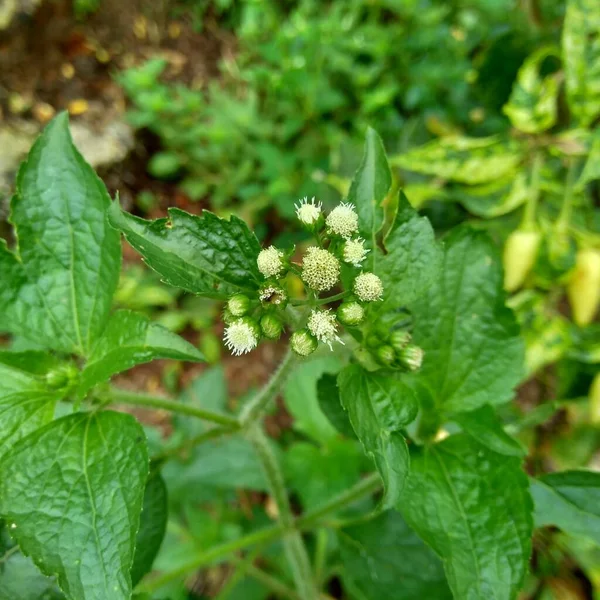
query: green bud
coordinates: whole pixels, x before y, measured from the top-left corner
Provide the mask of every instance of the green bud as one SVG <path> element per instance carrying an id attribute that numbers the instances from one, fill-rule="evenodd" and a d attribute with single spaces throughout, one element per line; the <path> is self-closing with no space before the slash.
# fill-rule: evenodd
<path id="1" fill-rule="evenodd" d="M 47 373 L 45 377 L 47 386 L 52 389 L 58 390 L 66 388 L 72 385 L 76 380 L 79 373 L 74 364 L 67 364 L 65 365 L 61 365 Z"/>
<path id="2" fill-rule="evenodd" d="M 342 303 L 337 310 L 337 319 L 343 324 L 349 326 L 355 326 L 360 324 L 364 320 L 365 310 L 358 302 L 354 301 Z"/>
<path id="3" fill-rule="evenodd" d="M 307 329 L 303 329 L 293 333 L 290 339 L 290 344 L 292 351 L 301 356 L 307 356 L 313 353 L 317 349 L 318 343 L 317 339 L 311 335 Z"/>
<path id="4" fill-rule="evenodd" d="M 228 301 L 227 304 L 227 308 L 231 314 L 235 317 L 240 317 L 245 315 L 248 311 L 250 307 L 250 299 L 244 294 L 234 294 Z"/>
<path id="5" fill-rule="evenodd" d="M 381 337 L 375 333 L 369 333 L 366 337 L 366 345 L 371 348 L 377 348 L 381 343 L 386 341 L 386 339 Z"/>
<path id="6" fill-rule="evenodd" d="M 398 352 L 405 348 L 410 342 L 412 338 L 409 332 L 405 330 L 400 329 L 392 332 L 390 336 L 390 342 L 393 348 Z"/>
<path id="7" fill-rule="evenodd" d="M 390 345 L 385 344 L 376 349 L 376 355 L 379 362 L 384 365 L 389 366 L 393 364 L 396 358 L 394 348 Z"/>
<path id="8" fill-rule="evenodd" d="M 424 351 L 419 347 L 410 343 L 398 353 L 399 360 L 402 365 L 412 371 L 416 371 L 419 370 L 422 364 L 424 356 Z"/>
<path id="9" fill-rule="evenodd" d="M 230 325 L 240 317 L 238 317 L 234 316 L 228 308 L 225 308 L 223 312 L 223 320 L 226 325 Z"/>
<path id="10" fill-rule="evenodd" d="M 266 314 L 262 316 L 260 322 L 260 326 L 263 334 L 266 338 L 275 340 L 279 338 L 283 331 L 283 324 L 280 318 L 272 314 Z"/>

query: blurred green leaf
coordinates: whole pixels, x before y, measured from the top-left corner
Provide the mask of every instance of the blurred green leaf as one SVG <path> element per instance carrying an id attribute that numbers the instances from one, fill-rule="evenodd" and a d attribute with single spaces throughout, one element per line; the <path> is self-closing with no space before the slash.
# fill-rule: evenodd
<path id="1" fill-rule="evenodd" d="M 342 404 L 340 398 L 336 375 L 326 373 L 318 380 L 317 387 L 317 392 L 319 404 L 323 412 L 335 429 L 344 436 L 351 439 L 356 439 L 356 434 L 350 422 L 349 417 Z"/>

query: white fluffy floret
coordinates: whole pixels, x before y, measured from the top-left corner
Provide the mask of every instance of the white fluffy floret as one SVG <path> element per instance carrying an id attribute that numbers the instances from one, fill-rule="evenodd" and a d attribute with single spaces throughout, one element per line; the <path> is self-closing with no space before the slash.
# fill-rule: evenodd
<path id="1" fill-rule="evenodd" d="M 312 289 L 320 292 L 328 290 L 335 286 L 339 279 L 340 273 L 340 262 L 330 251 L 313 246 L 308 248 L 303 259 L 301 276 L 303 281 Z"/>
<path id="2" fill-rule="evenodd" d="M 364 240 L 361 238 L 350 239 L 345 242 L 343 248 L 343 261 L 356 267 L 360 267 L 362 263 L 365 259 L 370 249 L 365 248 Z"/>
<path id="3" fill-rule="evenodd" d="M 333 233 L 344 238 L 348 238 L 358 231 L 358 216 L 352 203 L 346 203 L 342 202 L 337 207 L 333 209 L 327 217 L 326 223 L 329 233 Z"/>
<path id="4" fill-rule="evenodd" d="M 382 300 L 383 290 L 383 285 L 381 279 L 376 275 L 368 272 L 359 274 L 354 281 L 353 290 L 357 297 L 364 302 L 370 302 Z"/>
<path id="5" fill-rule="evenodd" d="M 314 197 L 309 201 L 306 196 L 295 205 L 297 217 L 302 223 L 309 226 L 314 224 L 320 217 L 322 210 L 322 202 L 316 202 Z"/>
<path id="6" fill-rule="evenodd" d="M 307 323 L 307 327 L 310 333 L 318 340 L 328 345 L 332 350 L 332 343 L 335 341 L 339 342 L 343 344 L 342 340 L 337 335 L 337 322 L 335 314 L 332 314 L 331 309 L 323 310 L 314 309 L 310 315 Z"/>
<path id="7" fill-rule="evenodd" d="M 282 272 L 284 267 L 282 259 L 284 253 L 273 246 L 270 246 L 269 248 L 261 250 L 257 258 L 257 264 L 259 271 L 263 274 L 265 278 L 272 277 L 278 277 Z"/>
<path id="8" fill-rule="evenodd" d="M 244 319 L 240 319 L 235 321 L 225 329 L 224 336 L 224 341 L 227 348 L 231 351 L 233 355 L 238 356 L 249 352 L 257 346 L 258 342 L 258 334 L 256 328 L 251 325 Z"/>

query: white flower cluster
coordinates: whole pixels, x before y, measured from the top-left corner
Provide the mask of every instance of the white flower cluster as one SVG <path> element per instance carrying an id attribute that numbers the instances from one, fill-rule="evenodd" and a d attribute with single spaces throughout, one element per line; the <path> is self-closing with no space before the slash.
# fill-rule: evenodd
<path id="1" fill-rule="evenodd" d="M 352 203 L 346 203 L 342 202 L 330 212 L 326 219 L 326 223 L 328 232 L 338 235 L 346 239 L 350 238 L 352 235 L 358 231 L 358 216 Z"/>
<path id="2" fill-rule="evenodd" d="M 284 269 L 283 260 L 284 253 L 273 246 L 270 246 L 269 248 L 261 250 L 257 258 L 257 265 L 259 270 L 265 278 L 274 277 L 278 277 Z"/>
<path id="3" fill-rule="evenodd" d="M 247 319 L 242 318 L 235 321 L 225 329 L 224 340 L 226 347 L 231 351 L 233 355 L 238 356 L 249 352 L 257 346 L 260 333 L 258 329 L 250 323 Z"/>
<path id="4" fill-rule="evenodd" d="M 363 238 L 356 238 L 354 239 L 350 239 L 345 242 L 343 248 L 343 261 L 356 267 L 360 267 L 370 250 L 366 248 Z"/>
<path id="5" fill-rule="evenodd" d="M 309 201 L 307 197 L 305 197 L 295 205 L 297 218 L 305 225 L 310 226 L 314 224 L 319 218 L 322 212 L 322 203 L 320 202 L 315 203 L 315 199 L 314 197 Z"/>
<path id="6" fill-rule="evenodd" d="M 339 279 L 340 273 L 340 265 L 339 261 L 332 253 L 327 250 L 314 246 L 308 248 L 303 259 L 301 279 L 312 289 L 320 292 L 328 290 L 335 286 Z"/>
<path id="7" fill-rule="evenodd" d="M 364 302 L 370 302 L 382 300 L 383 290 L 383 285 L 381 279 L 376 275 L 372 273 L 360 273 L 354 281 L 353 288 L 354 292 L 359 299 Z"/>
<path id="8" fill-rule="evenodd" d="M 328 345 L 332 350 L 332 343 L 336 341 L 344 344 L 337 334 L 337 322 L 335 314 L 332 314 L 330 309 L 324 310 L 318 310 L 316 309 L 311 312 L 307 323 L 307 327 L 310 333 L 318 340 Z"/>

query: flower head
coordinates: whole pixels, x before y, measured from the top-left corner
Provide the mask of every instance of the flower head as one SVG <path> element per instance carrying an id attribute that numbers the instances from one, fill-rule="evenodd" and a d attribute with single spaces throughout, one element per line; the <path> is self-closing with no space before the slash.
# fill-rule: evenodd
<path id="1" fill-rule="evenodd" d="M 378 301 L 382 299 L 383 289 L 383 285 L 381 279 L 375 274 L 367 272 L 359 274 L 354 281 L 353 287 L 354 292 L 361 301 L 367 302 Z"/>
<path id="2" fill-rule="evenodd" d="M 284 253 L 273 246 L 270 246 L 269 248 L 261 250 L 257 258 L 257 265 L 259 270 L 266 278 L 271 277 L 279 277 L 284 268 L 284 265 L 282 260 Z"/>
<path id="3" fill-rule="evenodd" d="M 337 258 L 333 254 L 326 250 L 314 246 L 308 248 L 303 260 L 301 278 L 310 288 L 320 292 L 328 290 L 335 286 L 338 281 L 340 273 L 340 264 Z"/>
<path id="4" fill-rule="evenodd" d="M 238 356 L 249 352 L 257 346 L 260 335 L 260 327 L 254 320 L 248 317 L 244 317 L 236 320 L 225 329 L 224 338 L 225 345 L 230 349 L 233 355 Z"/>
<path id="5" fill-rule="evenodd" d="M 315 203 L 315 198 L 313 197 L 309 202 L 307 197 L 305 197 L 295 205 L 297 217 L 302 223 L 309 226 L 314 224 L 320 217 L 322 210 L 322 203 L 320 202 Z"/>
<path id="6" fill-rule="evenodd" d="M 307 356 L 311 354 L 316 350 L 318 343 L 315 337 L 311 335 L 307 329 L 303 329 L 293 333 L 290 339 L 290 345 L 293 352 L 301 356 Z"/>
<path id="7" fill-rule="evenodd" d="M 358 215 L 355 210 L 353 204 L 343 202 L 331 211 L 326 220 L 326 224 L 329 232 L 336 234 L 344 238 L 348 238 L 358 231 Z"/>
<path id="8" fill-rule="evenodd" d="M 332 350 L 332 342 L 337 341 L 343 344 L 342 340 L 337 335 L 337 323 L 335 314 L 332 314 L 330 309 L 324 310 L 320 310 L 314 309 L 310 315 L 307 324 L 308 331 L 318 340 L 328 345 Z"/>
<path id="9" fill-rule="evenodd" d="M 250 307 L 250 299 L 244 294 L 234 294 L 228 301 L 227 304 L 227 308 L 232 315 L 236 317 L 240 317 L 246 314 Z"/>
<path id="10" fill-rule="evenodd" d="M 351 264 L 356 267 L 360 267 L 362 262 L 364 261 L 367 255 L 370 250 L 365 247 L 363 238 L 357 238 L 355 239 L 350 239 L 345 242 L 343 248 L 343 258 L 344 262 Z"/>
<path id="11" fill-rule="evenodd" d="M 264 306 L 271 305 L 280 306 L 286 303 L 287 299 L 287 293 L 283 288 L 277 285 L 264 285 L 259 291 L 259 298 Z"/>
<path id="12" fill-rule="evenodd" d="M 349 302 L 345 302 L 340 305 L 337 310 L 337 316 L 339 321 L 348 326 L 355 326 L 361 323 L 364 319 L 365 311 L 363 307 L 356 301 L 351 301 Z"/>

